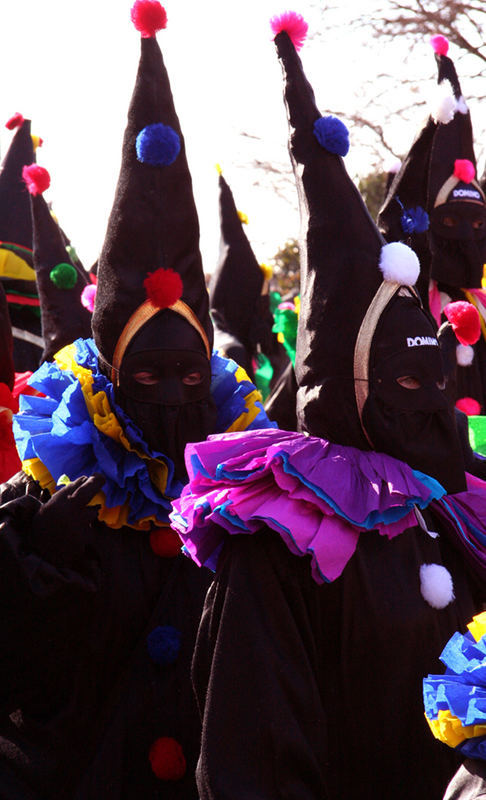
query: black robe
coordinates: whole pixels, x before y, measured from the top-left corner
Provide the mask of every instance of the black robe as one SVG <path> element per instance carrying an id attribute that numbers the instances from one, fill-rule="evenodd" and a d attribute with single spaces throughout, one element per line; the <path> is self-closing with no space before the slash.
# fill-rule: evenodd
<path id="1" fill-rule="evenodd" d="M 309 559 L 293 556 L 276 533 L 267 528 L 255 534 L 228 536 L 203 612 L 193 661 L 193 680 L 203 721 L 202 749 L 197 774 L 200 800 L 357 800 L 439 800 L 459 763 L 455 753 L 434 739 L 425 720 L 422 697 L 422 678 L 437 669 L 438 656 L 453 632 L 464 628 L 480 605 L 467 578 L 462 557 L 443 536 L 435 540 L 417 526 L 389 541 L 374 531 L 361 533 L 357 551 L 338 580 L 320 586 L 312 580 Z M 419 569 L 424 562 L 444 564 L 453 577 L 456 600 L 440 611 L 427 604 L 420 593 Z M 429 529 L 438 530 L 438 522 L 429 518 Z"/>
<path id="2" fill-rule="evenodd" d="M 98 522 L 93 525 L 85 552 L 72 568 L 57 568 L 34 552 L 29 539 L 31 521 L 45 495 L 34 481 L 20 473 L 0 489 L 0 542 L 1 654 L 0 665 L 0 800 L 146 800 L 158 798 L 198 800 L 193 775 L 199 747 L 200 727 L 189 676 L 194 641 L 210 572 L 196 568 L 186 557 L 160 558 L 151 550 L 147 533 L 125 528 L 115 531 Z M 160 781 L 151 770 L 149 748 L 158 737 L 172 737 L 181 744 L 187 761 L 186 775 L 178 781 Z M 147 634 L 158 625 L 172 625 L 182 633 L 181 649 L 176 663 L 160 667 L 149 658 L 146 642 Z"/>

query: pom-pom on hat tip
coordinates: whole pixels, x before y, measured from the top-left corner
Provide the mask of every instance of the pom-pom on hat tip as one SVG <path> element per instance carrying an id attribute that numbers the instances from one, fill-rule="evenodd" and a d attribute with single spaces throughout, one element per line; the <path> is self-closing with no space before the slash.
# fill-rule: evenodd
<path id="1" fill-rule="evenodd" d="M 167 24 L 167 15 L 165 9 L 158 0 L 136 0 L 131 9 L 131 19 L 135 27 L 141 34 L 142 38 L 153 38 L 158 31 L 165 28 Z"/>
<path id="2" fill-rule="evenodd" d="M 435 35 L 430 38 L 430 43 L 434 51 L 438 55 L 447 55 L 449 47 L 449 41 L 445 36 L 441 35 Z"/>
<path id="3" fill-rule="evenodd" d="M 273 16 L 270 21 L 271 28 L 274 38 L 281 32 L 286 32 L 291 40 L 294 46 L 297 51 L 301 49 L 305 41 L 308 30 L 308 24 L 301 15 L 293 11 L 286 11 L 281 14 Z"/>

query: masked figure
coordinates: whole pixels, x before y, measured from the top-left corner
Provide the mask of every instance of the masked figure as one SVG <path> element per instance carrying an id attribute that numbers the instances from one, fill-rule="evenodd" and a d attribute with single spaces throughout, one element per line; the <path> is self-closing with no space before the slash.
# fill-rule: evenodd
<path id="1" fill-rule="evenodd" d="M 237 364 L 212 353 L 212 330 L 198 241 L 199 231 L 183 139 L 161 53 L 154 34 L 167 22 L 164 8 L 152 0 L 137 0 L 131 11 L 134 24 L 141 33 L 141 58 L 126 127 L 120 177 L 97 272 L 97 294 L 92 322 L 93 338 L 59 339 L 75 322 L 75 302 L 80 305 L 80 285 L 75 299 L 66 287 L 52 286 L 60 254 L 46 246 L 40 232 L 47 220 L 35 177 L 27 176 L 32 197 L 39 290 L 44 286 L 46 359 L 30 381 L 41 396 L 24 397 L 14 425 L 23 470 L 1 487 L 0 528 L 2 624 L 0 670 L 0 795 L 15 800 L 55 798 L 123 800 L 156 797 L 197 800 L 194 772 L 200 737 L 200 722 L 190 683 L 192 649 L 210 573 L 196 568 L 181 552 L 180 541 L 167 522 L 171 500 L 180 494 L 186 476 L 183 454 L 186 443 L 205 438 L 210 432 L 269 427 L 258 393 Z M 62 333 L 54 323 L 63 312 L 69 316 Z"/>
<path id="2" fill-rule="evenodd" d="M 425 307 L 430 308 L 438 328 L 444 320 L 444 307 L 451 301 L 471 301 L 484 317 L 486 305 L 482 287 L 483 268 L 486 261 L 486 198 L 476 176 L 476 160 L 474 152 L 471 116 L 463 96 L 454 64 L 448 56 L 448 42 L 443 36 L 434 36 L 431 41 L 437 62 L 440 100 L 423 125 L 391 186 L 378 218 L 380 229 L 388 241 L 405 241 L 413 247 L 420 259 L 421 273 L 417 286 Z M 483 413 L 486 381 L 486 354 L 484 337 L 482 332 L 470 359 L 458 358 L 455 401 L 472 398 L 476 404 L 478 413 Z"/>
<path id="3" fill-rule="evenodd" d="M 454 754 L 436 748 L 423 715 L 421 681 L 455 627 L 462 626 L 481 599 L 475 594 L 475 575 L 484 576 L 485 554 L 479 543 L 484 490 L 469 491 L 451 407 L 447 401 L 438 339 L 414 288 L 420 269 L 414 252 L 401 243 L 384 244 L 340 158 L 348 151 L 347 130 L 336 117 L 321 117 L 295 48 L 305 36 L 306 25 L 300 16 L 289 12 L 271 21 L 284 76 L 291 156 L 301 207 L 302 233 L 302 283 L 296 359 L 298 432 L 267 431 L 211 437 L 207 442 L 187 446 L 190 478 L 170 517 L 195 562 L 217 570 L 202 615 L 193 664 L 193 680 L 204 721 L 197 780 L 201 800 L 287 797 L 439 800 L 457 764 Z"/>

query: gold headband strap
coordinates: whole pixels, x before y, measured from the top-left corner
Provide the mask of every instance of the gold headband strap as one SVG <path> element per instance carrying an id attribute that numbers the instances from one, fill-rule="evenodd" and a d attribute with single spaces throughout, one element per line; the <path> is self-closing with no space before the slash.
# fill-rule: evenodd
<path id="1" fill-rule="evenodd" d="M 374 446 L 365 428 L 362 417 L 364 405 L 368 396 L 369 368 L 370 351 L 372 340 L 382 313 L 393 296 L 400 289 L 401 283 L 383 281 L 376 293 L 366 313 L 359 330 L 354 351 L 354 382 L 356 403 L 361 426 L 367 440 L 372 448 Z"/>
<path id="2" fill-rule="evenodd" d="M 129 319 L 121 333 L 116 346 L 113 357 L 112 373 L 111 375 L 113 384 L 118 385 L 118 376 L 121 363 L 126 350 L 129 344 L 139 330 L 153 317 L 163 309 L 153 304 L 151 300 L 146 300 L 136 309 Z M 186 303 L 178 299 L 175 303 L 168 307 L 168 309 L 177 313 L 189 322 L 196 330 L 199 334 L 204 344 L 208 360 L 211 358 L 211 353 L 208 338 L 200 322 L 192 310 Z"/>

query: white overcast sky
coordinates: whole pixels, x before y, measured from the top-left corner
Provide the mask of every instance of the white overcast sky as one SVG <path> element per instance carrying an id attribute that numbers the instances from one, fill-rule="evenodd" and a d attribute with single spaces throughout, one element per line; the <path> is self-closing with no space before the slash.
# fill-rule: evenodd
<path id="1" fill-rule="evenodd" d="M 123 0 L 2 0 L 0 7 L 2 42 L 0 50 L 0 147 L 3 156 L 13 135 L 2 126 L 16 110 L 32 120 L 32 131 L 44 138 L 44 146 L 38 152 L 38 162 L 51 172 L 51 188 L 45 194 L 87 268 L 101 249 L 119 169 L 122 137 L 139 56 L 140 38 L 130 22 L 130 3 Z M 282 187 L 287 199 L 273 189 L 269 175 L 253 166 L 255 160 L 289 170 L 286 149 L 287 128 L 282 99 L 282 81 L 268 22 L 272 15 L 291 8 L 304 15 L 313 34 L 322 26 L 322 12 L 309 0 L 293 5 L 272 0 L 167 0 L 168 27 L 158 33 L 186 143 L 201 225 L 201 243 L 206 272 L 213 271 L 219 240 L 215 163 L 219 162 L 234 194 L 237 206 L 249 216 L 248 233 L 259 261 L 268 261 L 287 237 L 297 236 L 299 224 L 292 181 Z M 399 47 L 364 41 L 359 34 L 350 35 L 349 24 L 361 2 L 341 0 L 334 34 L 323 42 L 316 39 L 306 43 L 300 53 L 320 107 L 335 108 L 363 103 L 374 73 L 383 68 L 400 73 L 402 59 Z M 367 154 L 350 150 L 348 170 L 367 173 Z M 404 148 L 414 134 L 415 123 L 407 130 L 400 129 Z M 433 73 L 433 57 L 423 48 Z"/>

